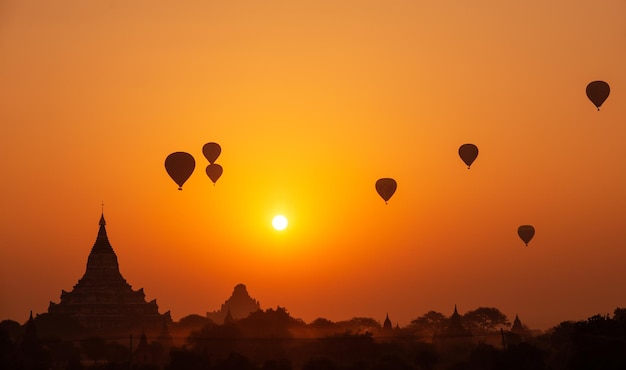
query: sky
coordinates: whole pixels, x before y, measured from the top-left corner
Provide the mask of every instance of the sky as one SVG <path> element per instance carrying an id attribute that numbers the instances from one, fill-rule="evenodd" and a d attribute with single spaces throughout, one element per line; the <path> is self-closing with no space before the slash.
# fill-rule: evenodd
<path id="1" fill-rule="evenodd" d="M 218 309 L 240 282 L 264 308 L 286 307 L 290 314 L 309 323 L 320 316 L 336 322 L 363 315 L 403 326 L 432 309 L 450 315 L 456 304 L 461 314 L 479 307 L 497 307 L 512 320 L 517 313 L 526 326 L 541 329 L 626 307 L 626 238 L 623 231 L 626 211 L 626 71 L 626 1 L 460 1 L 278 0 L 261 1 L 86 1 L 5 0 L 0 3 L 0 108 L 2 176 L 0 191 L 0 318 L 25 322 L 30 311 L 42 314 L 82 277 L 102 212 L 123 275 L 134 289 L 144 288 L 147 300 L 157 299 L 160 312 L 170 311 L 174 319 Z M 180 150 L 195 157 L 196 169 L 180 191 L 164 169 L 165 157 Z M 206 177 L 202 146 L 208 142 L 220 143 L 223 174 L 215 185 Z M 608 81 L 612 92 L 599 111 L 587 98 L 584 87 L 593 80 Z M 374 189 L 377 178 L 394 177 L 399 187 L 386 206 Z M 469 171 L 459 157 L 457 148 L 466 142 L 476 144 L 480 153 Z M 517 227 L 526 224 L 535 226 L 536 235 L 527 247 L 518 237 Z M 290 221 L 284 231 L 273 230 L 270 220 L 281 213 Z"/>

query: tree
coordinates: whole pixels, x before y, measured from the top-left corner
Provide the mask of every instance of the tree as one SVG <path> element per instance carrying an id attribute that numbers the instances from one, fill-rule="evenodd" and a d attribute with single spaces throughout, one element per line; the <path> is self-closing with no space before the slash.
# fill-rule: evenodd
<path id="1" fill-rule="evenodd" d="M 337 323 L 339 327 L 343 330 L 347 332 L 358 334 L 367 333 L 373 333 L 379 331 L 382 327 L 380 323 L 373 318 L 363 317 L 354 317 L 348 321 L 344 321 Z"/>
<path id="2" fill-rule="evenodd" d="M 614 315 L 613 319 L 619 321 L 626 321 L 626 308 L 619 308 L 619 307 L 614 310 Z"/>
<path id="3" fill-rule="evenodd" d="M 291 338 L 291 330 L 303 327 L 307 325 L 300 319 L 293 318 L 289 313 L 286 308 L 277 306 L 276 310 L 270 308 L 264 311 L 260 310 L 252 313 L 247 317 L 238 321 L 237 325 L 241 330 L 244 337 L 281 338 Z"/>
<path id="4" fill-rule="evenodd" d="M 483 333 L 502 327 L 509 327 L 510 323 L 506 315 L 496 308 L 490 307 L 480 307 L 474 310 L 469 311 L 463 315 L 463 322 L 469 327 L 472 332 Z"/>
<path id="5" fill-rule="evenodd" d="M 213 324 L 213 321 L 203 316 L 196 314 L 190 314 L 180 319 L 178 323 L 174 324 L 177 328 L 181 328 L 192 330 L 197 330 L 208 324 Z"/>
<path id="6" fill-rule="evenodd" d="M 448 318 L 441 313 L 434 311 L 430 311 L 425 314 L 411 321 L 410 326 L 411 328 L 421 335 L 428 337 L 431 337 L 437 333 L 441 332 L 448 324 Z"/>
<path id="7" fill-rule="evenodd" d="M 308 328 L 312 331 L 314 336 L 321 337 L 330 335 L 340 330 L 338 325 L 331 321 L 327 319 L 323 318 L 318 318 L 308 324 Z"/>

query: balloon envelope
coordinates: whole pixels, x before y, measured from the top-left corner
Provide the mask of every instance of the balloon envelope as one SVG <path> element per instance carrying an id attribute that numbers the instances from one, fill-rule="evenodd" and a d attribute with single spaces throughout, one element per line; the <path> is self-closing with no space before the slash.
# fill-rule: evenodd
<path id="1" fill-rule="evenodd" d="M 212 163 L 206 167 L 206 173 L 213 183 L 215 184 L 221 176 L 223 172 L 223 169 L 221 165 Z"/>
<path id="2" fill-rule="evenodd" d="M 471 165 L 477 157 L 478 155 L 478 149 L 476 145 L 472 144 L 464 144 L 460 146 L 459 150 L 459 154 L 464 163 L 468 166 L 468 170 L 469 169 Z"/>
<path id="3" fill-rule="evenodd" d="M 209 142 L 204 145 L 202 149 L 204 155 L 211 165 L 212 164 L 213 164 L 219 156 L 221 152 L 221 148 L 219 144 L 213 142 Z"/>
<path id="4" fill-rule="evenodd" d="M 165 166 L 166 170 L 169 175 L 176 183 L 180 187 L 177 189 L 182 190 L 183 185 L 193 172 L 195 168 L 195 161 L 192 155 L 188 153 L 184 152 L 175 152 L 168 155 L 165 161 Z"/>
<path id="5" fill-rule="evenodd" d="M 608 97 L 610 93 L 610 88 L 608 84 L 604 81 L 594 81 L 589 83 L 586 88 L 586 92 L 587 96 L 597 108 L 598 110 L 603 103 Z"/>
<path id="6" fill-rule="evenodd" d="M 521 239 L 526 245 L 527 246 L 528 244 L 532 239 L 535 233 L 535 230 L 533 226 L 529 225 L 523 225 L 518 227 L 518 234 Z"/>
<path id="7" fill-rule="evenodd" d="M 397 188 L 397 184 L 395 180 L 391 178 L 382 178 L 377 180 L 375 186 L 377 192 L 382 198 L 386 203 L 392 196 L 395 192 Z"/>

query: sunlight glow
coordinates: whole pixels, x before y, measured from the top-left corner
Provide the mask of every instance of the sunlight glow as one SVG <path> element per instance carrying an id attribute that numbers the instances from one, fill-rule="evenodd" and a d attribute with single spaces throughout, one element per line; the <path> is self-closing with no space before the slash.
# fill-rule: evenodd
<path id="1" fill-rule="evenodd" d="M 282 215 L 277 215 L 273 218 L 272 223 L 274 229 L 279 230 L 283 230 L 287 227 L 288 223 L 288 221 L 286 217 Z"/>

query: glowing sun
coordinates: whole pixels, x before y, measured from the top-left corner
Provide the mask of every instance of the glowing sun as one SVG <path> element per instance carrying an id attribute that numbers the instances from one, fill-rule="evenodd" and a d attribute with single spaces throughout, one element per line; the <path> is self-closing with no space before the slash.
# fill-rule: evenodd
<path id="1" fill-rule="evenodd" d="M 286 217 L 282 215 L 277 215 L 273 218 L 272 222 L 272 226 L 277 230 L 283 230 L 287 227 L 288 223 L 288 221 Z"/>

